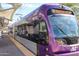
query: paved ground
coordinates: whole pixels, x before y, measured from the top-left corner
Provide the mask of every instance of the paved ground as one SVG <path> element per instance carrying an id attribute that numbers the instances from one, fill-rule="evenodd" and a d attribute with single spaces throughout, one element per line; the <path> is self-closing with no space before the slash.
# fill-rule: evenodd
<path id="1" fill-rule="evenodd" d="M 7 36 L 3 36 L 2 39 L 0 36 L 0 56 L 23 56 L 23 55 L 20 51 L 13 43 L 14 42 L 11 42 Z"/>

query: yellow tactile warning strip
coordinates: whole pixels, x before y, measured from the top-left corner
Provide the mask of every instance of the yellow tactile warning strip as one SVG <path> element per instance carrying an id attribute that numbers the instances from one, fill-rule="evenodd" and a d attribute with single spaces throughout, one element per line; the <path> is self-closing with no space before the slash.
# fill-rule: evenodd
<path id="1" fill-rule="evenodd" d="M 36 56 L 26 48 L 21 44 L 15 40 L 15 39 L 8 35 L 7 35 L 10 39 L 16 46 L 25 56 Z"/>

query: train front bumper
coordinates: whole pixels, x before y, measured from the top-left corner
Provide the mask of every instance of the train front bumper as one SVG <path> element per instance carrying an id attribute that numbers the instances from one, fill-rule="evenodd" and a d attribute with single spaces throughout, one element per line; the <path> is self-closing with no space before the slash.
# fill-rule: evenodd
<path id="1" fill-rule="evenodd" d="M 60 54 L 54 54 L 57 56 L 79 56 L 79 51 L 75 51 L 77 52 L 72 52 Z"/>

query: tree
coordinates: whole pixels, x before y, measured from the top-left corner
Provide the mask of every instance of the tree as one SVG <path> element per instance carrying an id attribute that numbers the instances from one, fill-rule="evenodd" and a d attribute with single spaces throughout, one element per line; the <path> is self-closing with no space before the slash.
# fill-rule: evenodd
<path id="1" fill-rule="evenodd" d="M 64 5 L 71 7 L 77 4 L 75 3 L 61 3 Z"/>

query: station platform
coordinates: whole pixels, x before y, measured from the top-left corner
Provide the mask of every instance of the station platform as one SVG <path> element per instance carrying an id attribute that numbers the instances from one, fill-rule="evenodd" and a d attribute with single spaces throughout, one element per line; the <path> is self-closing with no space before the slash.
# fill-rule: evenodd
<path id="1" fill-rule="evenodd" d="M 0 37 L 0 56 L 35 56 L 31 53 L 33 52 L 31 52 L 26 48 L 23 46 L 18 42 L 10 35 L 6 34 L 7 35 L 2 35 L 4 36 Z"/>

